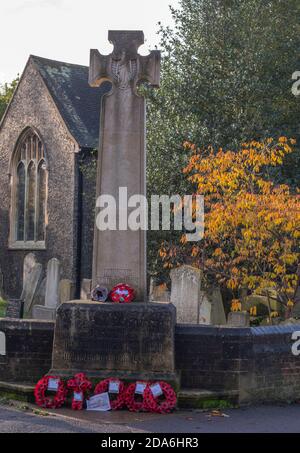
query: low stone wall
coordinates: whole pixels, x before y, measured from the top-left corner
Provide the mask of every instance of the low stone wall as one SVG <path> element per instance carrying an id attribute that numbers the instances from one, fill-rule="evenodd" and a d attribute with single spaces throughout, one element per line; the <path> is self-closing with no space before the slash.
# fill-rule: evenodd
<path id="1" fill-rule="evenodd" d="M 0 358 L 0 381 L 34 383 L 42 376 L 50 370 L 52 353 L 54 328 L 54 323 L 45 321 L 19 320 L 2 318 L 0 321 L 0 328 L 1 342 L 3 346 L 3 338 L 5 338 L 5 356 L 1 351 Z"/>
<path id="2" fill-rule="evenodd" d="M 300 331 L 300 325 L 249 328 L 234 328 L 187 325 L 177 325 L 175 335 L 176 369 L 181 374 L 181 388 L 187 390 L 204 390 L 226 395 L 226 393 L 237 394 L 239 403 L 271 402 L 280 401 L 294 401 L 300 398 L 300 356 L 293 355 L 292 350 L 293 343 L 292 336 L 293 332 Z M 4 356 L 0 346 L 0 381 L 13 382 L 34 383 L 51 368 L 54 326 L 54 322 L 26 320 L 0 319 L 0 341 L 5 336 L 6 347 Z"/>
<path id="3" fill-rule="evenodd" d="M 300 356 L 293 355 L 291 349 L 293 344 L 292 333 L 300 330 L 300 325 L 277 326 L 250 328 L 217 328 L 204 326 L 176 325 L 176 369 L 181 372 L 181 387 L 188 389 L 202 389 L 220 392 L 237 391 L 239 403 L 257 402 L 292 401 L 300 399 Z"/>

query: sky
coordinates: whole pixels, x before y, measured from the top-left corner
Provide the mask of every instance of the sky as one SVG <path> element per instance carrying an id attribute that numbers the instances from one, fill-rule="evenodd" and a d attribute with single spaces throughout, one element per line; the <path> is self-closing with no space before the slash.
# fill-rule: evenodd
<path id="1" fill-rule="evenodd" d="M 150 47 L 154 48 L 159 42 L 159 37 L 157 36 L 158 22 L 172 26 L 172 17 L 168 5 L 178 6 L 179 0 L 0 0 L 0 83 L 9 82 L 22 72 L 30 54 L 61 61 L 86 65 L 89 65 L 89 49 L 98 48 L 101 53 L 106 54 L 110 53 L 112 47 L 107 40 L 108 29 L 117 30 L 144 30 L 146 42 L 140 49 L 140 54 L 147 54 Z"/>

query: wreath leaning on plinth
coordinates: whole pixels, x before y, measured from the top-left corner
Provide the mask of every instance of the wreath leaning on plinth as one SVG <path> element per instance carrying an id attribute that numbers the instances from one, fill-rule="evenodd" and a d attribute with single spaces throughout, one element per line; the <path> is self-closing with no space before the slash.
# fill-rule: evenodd
<path id="1" fill-rule="evenodd" d="M 36 404 L 41 407 L 48 408 L 58 408 L 62 407 L 66 400 L 67 393 L 68 391 L 64 383 L 59 377 L 55 376 L 45 376 L 39 380 L 35 387 L 34 393 L 35 397 Z M 56 394 L 52 397 L 46 396 L 46 391 L 54 391 L 55 388 Z M 53 383 L 54 381 L 54 386 L 49 386 L 49 381 Z"/>
<path id="2" fill-rule="evenodd" d="M 148 383 L 146 382 L 142 382 L 141 380 L 140 384 L 144 384 L 145 388 L 143 393 L 137 393 L 136 388 L 137 390 L 137 383 L 133 383 L 128 386 L 125 395 L 125 403 L 129 411 L 136 412 L 146 411 L 145 404 L 144 396 L 146 387 L 147 389 Z"/>
<path id="3" fill-rule="evenodd" d="M 69 380 L 67 384 L 68 388 L 72 390 L 73 392 L 72 405 L 72 409 L 75 410 L 82 410 L 85 397 L 86 397 L 86 392 L 91 390 L 92 388 L 92 383 L 89 381 L 84 373 L 79 373 L 74 376 L 74 378 Z"/>
<path id="4" fill-rule="evenodd" d="M 120 380 L 115 378 L 110 378 L 103 380 L 97 384 L 94 391 L 94 395 L 105 393 L 109 393 L 110 403 L 112 411 L 113 410 L 121 409 L 125 404 L 125 387 L 124 383 Z M 116 384 L 116 388 L 115 386 L 116 391 L 112 392 L 110 389 L 112 383 Z M 115 398 L 112 398 L 114 394 Z"/>
<path id="5" fill-rule="evenodd" d="M 147 386 L 144 393 L 144 404 L 147 411 L 158 413 L 167 413 L 171 412 L 171 410 L 175 408 L 177 403 L 177 399 L 176 394 L 172 387 L 167 383 L 163 381 L 156 382 L 158 383 Z M 161 390 L 161 394 L 155 396 L 154 391 L 153 393 L 153 388 L 158 386 Z"/>

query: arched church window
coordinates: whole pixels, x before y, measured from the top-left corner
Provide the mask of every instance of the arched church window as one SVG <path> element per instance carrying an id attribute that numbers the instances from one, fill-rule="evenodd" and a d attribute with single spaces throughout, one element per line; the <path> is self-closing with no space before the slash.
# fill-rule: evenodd
<path id="1" fill-rule="evenodd" d="M 11 166 L 12 188 L 11 231 L 10 246 L 19 248 L 40 248 L 45 246 L 46 216 L 47 188 L 47 164 L 44 146 L 40 138 L 34 130 L 28 128 L 22 135 L 19 141 L 12 159 Z"/>

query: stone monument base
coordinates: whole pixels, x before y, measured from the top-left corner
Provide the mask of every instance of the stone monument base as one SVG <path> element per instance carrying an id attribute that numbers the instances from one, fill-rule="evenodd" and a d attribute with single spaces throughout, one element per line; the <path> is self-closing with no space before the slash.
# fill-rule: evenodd
<path id="1" fill-rule="evenodd" d="M 171 304 L 161 303 L 137 303 L 125 304 L 86 302 L 81 300 L 64 303 L 57 310 L 51 373 L 63 376 L 71 376 L 78 372 L 85 372 L 89 378 L 103 379 L 107 377 L 118 377 L 125 380 L 136 380 L 140 379 L 155 380 L 164 380 L 178 382 L 177 376 L 175 371 L 174 346 L 176 315 L 175 307 Z"/>

